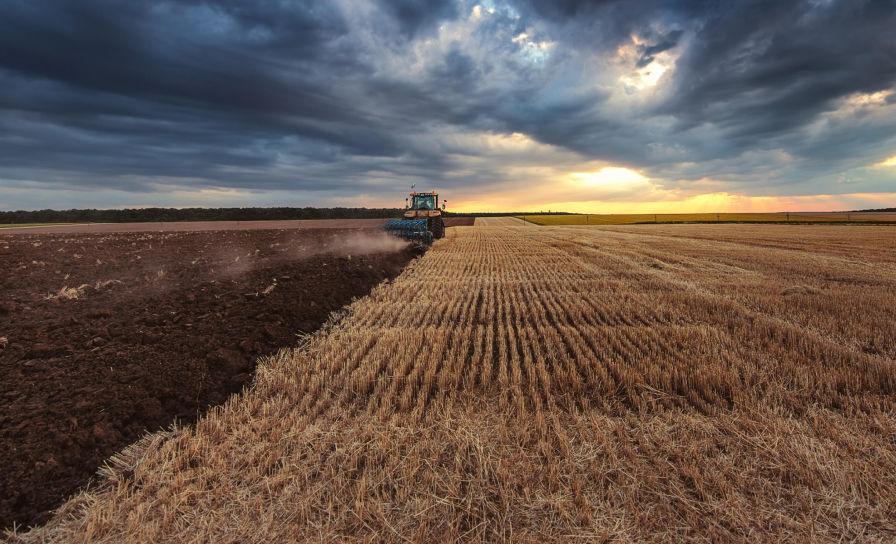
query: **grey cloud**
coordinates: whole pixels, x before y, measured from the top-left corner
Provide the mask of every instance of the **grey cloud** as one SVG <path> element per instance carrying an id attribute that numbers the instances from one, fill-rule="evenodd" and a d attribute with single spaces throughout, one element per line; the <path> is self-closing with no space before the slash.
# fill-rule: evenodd
<path id="1" fill-rule="evenodd" d="M 384 3 L 383 8 L 395 17 L 406 35 L 413 36 L 430 30 L 441 21 L 457 17 L 459 12 L 457 4 L 441 0 L 395 0 Z"/>
<path id="2" fill-rule="evenodd" d="M 672 98 L 661 107 L 661 112 L 674 115 L 685 127 L 707 122 L 725 127 L 737 144 L 747 146 L 759 140 L 802 126 L 833 105 L 835 100 L 857 92 L 870 92 L 891 88 L 896 82 L 896 40 L 892 40 L 892 29 L 896 27 L 896 3 L 868 1 L 844 2 L 821 4 L 805 2 L 746 2 L 715 14 L 706 20 L 679 61 Z"/>
<path id="3" fill-rule="evenodd" d="M 646 66 L 654 61 L 656 55 L 673 48 L 677 45 L 683 34 L 683 30 L 673 30 L 661 37 L 658 42 L 653 45 L 641 47 L 642 56 L 635 65 L 640 68 Z"/>

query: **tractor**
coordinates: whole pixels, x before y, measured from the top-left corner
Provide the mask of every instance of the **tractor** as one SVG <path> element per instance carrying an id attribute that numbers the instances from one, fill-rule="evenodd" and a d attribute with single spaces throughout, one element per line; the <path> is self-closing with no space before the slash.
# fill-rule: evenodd
<path id="1" fill-rule="evenodd" d="M 447 201 L 443 201 L 440 210 L 438 193 L 432 192 L 411 192 L 406 200 L 405 209 L 402 218 L 388 220 L 383 227 L 387 232 L 406 239 L 428 245 L 436 239 L 442 238 L 445 233 L 445 226 L 442 213 L 446 206 Z"/>

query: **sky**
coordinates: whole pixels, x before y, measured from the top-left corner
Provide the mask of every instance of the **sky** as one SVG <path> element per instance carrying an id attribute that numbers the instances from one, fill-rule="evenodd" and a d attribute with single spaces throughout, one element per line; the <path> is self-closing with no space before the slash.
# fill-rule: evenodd
<path id="1" fill-rule="evenodd" d="M 409 187 L 438 190 L 453 211 L 564 211 L 597 213 L 840 210 L 896 206 L 896 0 L 640 0 L 479 0 L 475 1 L 371 0 L 165 0 L 3 0 L 0 4 L 0 210 L 166 206 L 402 206 Z"/>

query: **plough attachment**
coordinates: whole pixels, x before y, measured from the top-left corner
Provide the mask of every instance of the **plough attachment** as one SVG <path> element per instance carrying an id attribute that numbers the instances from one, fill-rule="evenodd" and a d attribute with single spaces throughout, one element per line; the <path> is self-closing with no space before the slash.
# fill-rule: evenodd
<path id="1" fill-rule="evenodd" d="M 428 219 L 422 218 L 418 219 L 392 219 L 387 221 L 382 228 L 392 234 L 411 241 L 416 241 L 428 245 L 432 243 L 433 239 L 433 234 L 428 227 Z"/>

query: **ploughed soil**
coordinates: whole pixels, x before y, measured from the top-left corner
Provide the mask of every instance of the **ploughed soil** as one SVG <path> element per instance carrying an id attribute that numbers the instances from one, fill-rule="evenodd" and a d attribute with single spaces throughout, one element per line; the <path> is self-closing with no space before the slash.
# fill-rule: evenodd
<path id="1" fill-rule="evenodd" d="M 297 335 L 315 331 L 332 313 L 384 280 L 394 278 L 417 253 L 415 249 L 374 229 L 306 229 L 197 232 L 156 232 L 85 234 L 0 234 L 0 426 L 0 529 L 44 522 L 51 511 L 88 482 L 105 459 L 145 434 L 178 423 L 191 423 L 210 406 L 220 404 L 250 382 L 257 357 L 297 344 Z"/>
<path id="2" fill-rule="evenodd" d="M 6 226 L 20 233 L 50 233 L 54 234 L 97 233 L 178 231 L 186 232 L 230 230 L 312 229 L 327 228 L 365 227 L 374 228 L 383 224 L 387 219 L 310 219 L 306 220 L 269 220 L 247 221 L 204 221 L 158 222 L 110 223 L 90 223 L 50 224 L 39 226 L 14 227 Z"/>
<path id="3" fill-rule="evenodd" d="M 446 227 L 465 226 L 474 226 L 475 217 L 459 217 L 449 216 L 444 218 L 445 225 Z"/>
<path id="4" fill-rule="evenodd" d="M 181 231 L 191 232 L 200 231 L 235 230 L 306 229 L 361 227 L 373 228 L 381 226 L 387 219 L 308 219 L 310 220 L 254 221 L 198 221 L 174 222 L 105 223 L 48 224 L 48 225 L 24 227 L 6 227 L 0 224 L 0 232 L 8 228 L 18 233 L 46 233 L 59 234 L 92 233 Z M 473 226 L 475 217 L 463 217 L 449 216 L 444 218 L 446 227 L 461 226 Z"/>

